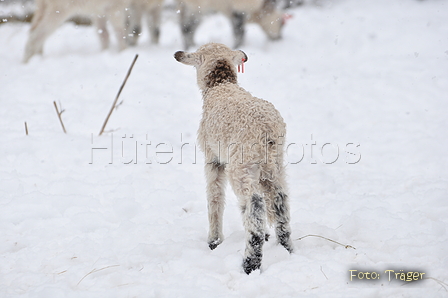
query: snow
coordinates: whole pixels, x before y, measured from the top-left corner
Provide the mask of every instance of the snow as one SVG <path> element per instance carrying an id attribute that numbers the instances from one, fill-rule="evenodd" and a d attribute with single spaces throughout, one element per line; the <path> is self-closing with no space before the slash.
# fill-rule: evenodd
<path id="1" fill-rule="evenodd" d="M 311 3 L 288 11 L 294 15 L 285 28 L 283 41 L 269 42 L 258 27 L 249 24 L 244 49 L 249 58 L 244 74 L 239 74 L 240 85 L 259 97 L 269 100 L 280 110 L 287 124 L 288 164 L 287 168 L 291 202 L 291 221 L 295 252 L 290 255 L 272 239 L 265 244 L 262 269 L 248 276 L 243 271 L 244 233 L 236 198 L 229 187 L 224 218 L 225 241 L 212 252 L 206 242 L 208 228 L 202 154 L 196 146 L 196 133 L 201 114 L 201 98 L 196 83 L 195 70 L 175 61 L 172 56 L 182 45 L 175 12 L 165 11 L 160 45 L 150 45 L 146 30 L 138 46 L 119 53 L 114 49 L 102 52 L 93 29 L 66 23 L 51 36 L 45 45 L 43 57 L 35 57 L 26 65 L 20 63 L 30 24 L 9 23 L 0 26 L 0 103 L 1 160 L 0 170 L 0 297 L 440 297 L 448 297 L 448 173 L 447 104 L 448 82 L 448 3 L 441 0 L 415 1 L 411 0 L 377 1 L 334 0 L 317 7 Z M 232 35 L 227 19 L 216 15 L 205 18 L 195 39 L 198 44 L 213 41 L 232 44 Z M 123 102 L 110 118 L 105 135 L 97 135 L 136 52 L 140 55 L 119 100 Z M 426 279 L 413 283 L 388 280 L 386 270 L 421 272 Z M 378 280 L 350 281 L 350 269 L 380 273 Z M 62 118 L 68 133 L 63 133 L 53 105 L 54 100 L 64 111 Z M 340 244 L 317 237 L 306 235 L 317 235 L 336 241 Z M 29 136 L 25 134 L 24 122 L 28 124 Z"/>

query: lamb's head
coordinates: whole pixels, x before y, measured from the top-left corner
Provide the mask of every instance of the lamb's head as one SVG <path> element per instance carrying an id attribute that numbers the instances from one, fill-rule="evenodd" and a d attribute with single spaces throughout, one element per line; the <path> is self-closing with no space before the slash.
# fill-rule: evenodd
<path id="1" fill-rule="evenodd" d="M 243 51 L 237 50 L 232 50 L 223 44 L 215 43 L 209 43 L 200 47 L 196 52 L 190 53 L 179 51 L 174 54 L 175 59 L 183 64 L 195 66 L 197 73 L 197 82 L 200 89 L 203 90 L 225 83 L 237 83 L 237 78 L 236 65 L 240 65 L 248 60 L 247 56 Z"/>
<path id="2" fill-rule="evenodd" d="M 285 23 L 285 15 L 276 8 L 274 2 L 271 0 L 265 0 L 264 4 L 260 10 L 256 11 L 250 15 L 249 22 L 253 22 L 259 24 L 268 37 L 268 38 L 272 40 L 276 40 L 281 39 L 282 35 L 282 29 Z"/>

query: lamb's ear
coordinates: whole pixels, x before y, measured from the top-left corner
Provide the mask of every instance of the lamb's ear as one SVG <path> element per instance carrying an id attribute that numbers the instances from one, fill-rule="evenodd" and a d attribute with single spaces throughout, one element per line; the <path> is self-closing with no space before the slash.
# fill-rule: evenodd
<path id="1" fill-rule="evenodd" d="M 201 65 L 203 60 L 202 55 L 200 55 L 196 53 L 188 53 L 181 51 L 179 51 L 174 54 L 174 57 L 177 61 L 187 65 L 192 65 L 197 67 Z"/>
<path id="2" fill-rule="evenodd" d="M 240 65 L 246 62 L 247 62 L 248 58 L 246 54 L 242 51 L 241 50 L 237 50 L 233 52 L 235 53 L 234 54 L 233 61 L 235 65 Z"/>

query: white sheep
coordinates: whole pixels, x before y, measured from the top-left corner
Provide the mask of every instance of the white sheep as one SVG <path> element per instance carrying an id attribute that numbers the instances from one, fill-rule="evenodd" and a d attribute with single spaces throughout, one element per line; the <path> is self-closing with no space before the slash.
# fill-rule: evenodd
<path id="1" fill-rule="evenodd" d="M 111 22 L 118 42 L 118 46 L 121 51 L 126 47 L 126 33 L 125 26 L 127 9 L 130 5 L 130 0 L 36 0 L 36 10 L 32 20 L 29 36 L 28 40 L 26 44 L 23 62 L 28 62 L 30 58 L 36 54 L 42 54 L 45 40 L 68 19 L 76 15 L 80 15 L 89 16 L 96 25 L 100 38 L 102 49 L 109 47 L 109 36 L 106 25 L 107 20 Z"/>
<path id="2" fill-rule="evenodd" d="M 130 11 L 130 17 L 127 22 L 127 26 L 129 34 L 127 38 L 128 44 L 133 46 L 137 44 L 138 39 L 142 31 L 141 24 L 142 17 L 145 15 L 152 43 L 157 44 L 159 40 L 160 30 L 161 15 L 163 2 L 165 0 L 132 0 Z"/>
<path id="3" fill-rule="evenodd" d="M 196 66 L 197 74 L 197 82 L 203 97 L 203 112 L 198 133 L 198 142 L 205 155 L 205 173 L 207 184 L 207 191 L 209 228 L 208 245 L 213 250 L 223 241 L 222 222 L 225 200 L 225 184 L 228 179 L 238 199 L 242 212 L 244 225 L 246 232 L 246 247 L 244 256 L 243 269 L 247 274 L 261 267 L 262 247 L 267 238 L 266 219 L 275 226 L 276 236 L 279 243 L 290 252 L 294 251 L 290 237 L 291 231 L 289 223 L 290 219 L 289 205 L 283 160 L 282 138 L 285 138 L 286 126 L 282 117 L 272 104 L 267 101 L 254 97 L 238 85 L 235 65 L 240 65 L 248 60 L 244 52 L 230 49 L 222 44 L 210 43 L 202 46 L 195 53 L 176 52 L 174 58 L 183 64 Z"/>
<path id="4" fill-rule="evenodd" d="M 246 22 L 254 22 L 260 25 L 263 30 L 271 40 L 276 40 L 281 38 L 281 30 L 285 22 L 284 18 L 282 13 L 276 9 L 275 0 L 178 0 L 178 4 L 180 16 L 180 23 L 184 44 L 184 48 L 187 49 L 194 45 L 194 35 L 203 14 L 213 11 L 221 12 L 228 17 L 231 21 L 234 37 L 234 47 L 237 48 L 241 46 L 244 40 Z"/>

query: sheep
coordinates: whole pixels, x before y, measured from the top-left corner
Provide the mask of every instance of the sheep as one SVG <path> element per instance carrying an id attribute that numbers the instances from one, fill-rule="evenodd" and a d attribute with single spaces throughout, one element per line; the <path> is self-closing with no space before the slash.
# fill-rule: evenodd
<path id="1" fill-rule="evenodd" d="M 130 33 L 127 38 L 128 45 L 135 46 L 141 33 L 141 20 L 144 15 L 146 15 L 146 19 L 151 38 L 151 42 L 155 44 L 159 42 L 160 29 L 161 15 L 163 0 L 133 0 L 131 4 L 130 11 L 130 16 L 127 22 L 127 29 Z"/>
<path id="2" fill-rule="evenodd" d="M 200 19 L 202 14 L 209 11 L 217 11 L 222 13 L 228 17 L 231 21 L 234 37 L 234 48 L 240 47 L 244 40 L 246 22 L 254 22 L 260 25 L 263 30 L 271 40 L 277 40 L 281 38 L 281 30 L 285 22 L 283 14 L 276 9 L 275 4 L 275 0 L 178 0 L 181 30 L 183 38 L 185 51 L 194 45 L 194 35 L 196 30 L 200 23 Z"/>
<path id="3" fill-rule="evenodd" d="M 106 49 L 109 45 L 109 35 L 106 26 L 107 19 L 112 23 L 118 43 L 119 50 L 126 48 L 126 32 L 125 27 L 126 9 L 130 4 L 129 0 L 36 0 L 36 10 L 33 17 L 28 39 L 26 44 L 23 62 L 27 63 L 31 57 L 37 54 L 42 54 L 45 40 L 66 20 L 75 15 L 85 15 L 90 16 L 96 25 L 100 39 L 102 49 Z"/>
<path id="4" fill-rule="evenodd" d="M 292 254 L 293 246 L 291 238 L 289 202 L 283 160 L 282 138 L 286 136 L 286 126 L 280 114 L 270 102 L 254 97 L 238 85 L 235 65 L 241 66 L 248 59 L 246 54 L 239 50 L 233 50 L 222 44 L 210 43 L 202 46 L 194 53 L 179 51 L 174 54 L 175 59 L 183 64 L 195 66 L 197 73 L 197 84 L 202 92 L 203 104 L 203 111 L 198 134 L 198 143 L 205 156 L 205 173 L 207 185 L 206 190 L 208 205 L 209 230 L 208 239 L 209 248 L 213 250 L 223 241 L 222 223 L 225 200 L 225 184 L 228 179 L 238 199 L 242 214 L 246 237 L 246 245 L 243 264 L 243 271 L 248 274 L 255 270 L 260 269 L 262 257 L 262 247 L 268 237 L 266 223 L 275 224 L 276 240 Z"/>

